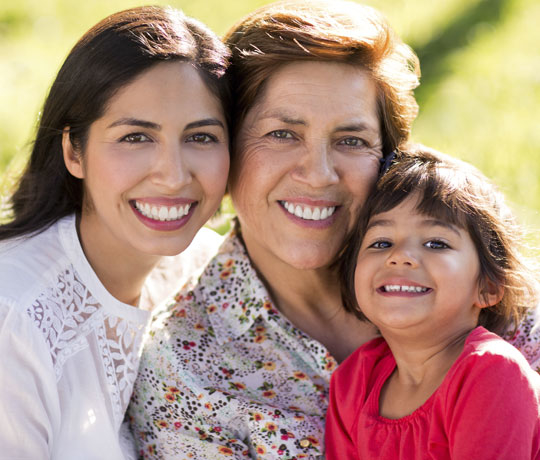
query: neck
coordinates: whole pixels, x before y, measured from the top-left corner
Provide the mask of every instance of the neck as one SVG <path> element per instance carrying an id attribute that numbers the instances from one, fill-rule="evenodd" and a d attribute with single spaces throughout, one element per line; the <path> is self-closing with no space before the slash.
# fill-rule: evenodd
<path id="1" fill-rule="evenodd" d="M 78 235 L 85 255 L 92 268 L 101 282 L 110 294 L 120 301 L 130 305 L 137 306 L 139 301 L 142 288 L 146 278 L 159 261 L 160 257 L 143 254 L 134 250 L 131 251 L 114 244 L 107 244 L 111 239 L 101 237 L 101 233 L 93 227 L 91 232 L 86 225 L 83 218 L 77 223 Z"/>
<path id="2" fill-rule="evenodd" d="M 340 362 L 348 356 L 362 344 L 376 336 L 376 330 L 370 323 L 364 322 L 345 310 L 342 304 L 339 280 L 336 271 L 326 267 L 311 269 L 300 269 L 292 266 L 268 254 L 259 255 L 254 251 L 250 251 L 249 241 L 245 242 L 246 248 L 252 262 L 267 288 L 276 306 L 287 319 L 296 327 L 325 346 L 333 357 Z"/>
<path id="3" fill-rule="evenodd" d="M 379 414 L 388 418 L 397 419 L 410 414 L 423 405 L 440 386 L 449 370 L 462 352 L 465 341 L 469 331 L 447 336 L 441 340 L 433 340 L 437 334 L 431 334 L 432 340 L 423 342 L 409 342 L 402 340 L 397 340 L 382 331 L 383 335 L 387 341 L 396 360 L 396 369 L 384 384 L 379 399 Z"/>
<path id="4" fill-rule="evenodd" d="M 434 380 L 441 381 L 463 350 L 465 341 L 471 330 L 471 326 L 465 326 L 452 332 L 444 334 L 430 334 L 423 340 L 416 337 L 412 339 L 405 339 L 395 334 L 391 334 L 386 331 L 381 331 L 391 350 L 396 361 L 398 380 L 404 385 L 419 385 L 424 381 Z"/>

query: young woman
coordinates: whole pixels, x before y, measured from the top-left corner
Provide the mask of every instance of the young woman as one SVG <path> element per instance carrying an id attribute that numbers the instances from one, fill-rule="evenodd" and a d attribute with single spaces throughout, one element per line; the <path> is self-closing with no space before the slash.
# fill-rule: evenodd
<path id="1" fill-rule="evenodd" d="M 226 48 L 205 26 L 175 10 L 145 6 L 113 14 L 88 31 L 73 48 L 59 72 L 45 102 L 29 163 L 11 200 L 13 220 L 0 227 L 0 349 L 3 358 L 0 376 L 0 454 L 8 458 L 65 459 L 123 458 L 128 446 L 123 446 L 118 435 L 138 367 L 141 336 L 149 318 L 148 305 L 163 289 L 163 281 L 152 273 L 162 256 L 172 256 L 182 252 L 217 208 L 224 193 L 229 166 L 227 109 L 228 93 L 222 78 L 229 58 Z"/>
<path id="2" fill-rule="evenodd" d="M 377 326 L 383 336 L 363 345 L 335 371 L 330 386 L 330 401 L 326 429 L 326 454 L 328 459 L 406 459 L 429 458 L 490 459 L 499 458 L 540 459 L 540 378 L 519 351 L 495 334 L 517 326 L 528 307 L 535 305 L 537 284 L 519 256 L 514 220 L 500 193 L 477 171 L 470 166 L 420 150 L 397 161 L 380 181 L 375 192 L 369 199 L 345 253 L 341 271 L 344 282 L 344 305 Z"/>

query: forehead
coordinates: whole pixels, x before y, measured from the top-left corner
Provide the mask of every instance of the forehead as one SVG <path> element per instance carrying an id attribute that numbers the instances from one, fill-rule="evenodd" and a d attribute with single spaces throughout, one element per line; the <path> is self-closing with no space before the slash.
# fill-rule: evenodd
<path id="1" fill-rule="evenodd" d="M 218 114 L 221 112 L 221 103 L 209 89 L 197 70 L 189 63 L 175 61 L 171 62 L 162 62 L 155 64 L 140 74 L 113 94 L 105 108 L 105 116 L 116 116 L 127 113 L 145 119 L 159 119 L 166 115 L 180 116 L 189 111 L 189 116 L 197 117 L 199 112 L 214 112 Z"/>
<path id="2" fill-rule="evenodd" d="M 359 67 L 341 63 L 308 61 L 287 64 L 281 67 L 268 79 L 264 90 L 252 111 L 256 118 L 272 117 L 276 114 L 283 115 L 293 119 L 299 119 L 308 123 L 322 121 L 329 123 L 340 122 L 344 119 L 356 119 L 368 124 L 373 129 L 379 129 L 379 124 L 377 104 L 377 90 L 375 82 L 369 72 Z"/>
<path id="3" fill-rule="evenodd" d="M 371 216 L 367 225 L 367 229 L 376 226 L 381 226 L 402 225 L 407 226 L 413 231 L 414 227 L 421 226 L 426 227 L 435 226 L 448 228 L 456 233 L 461 233 L 465 228 L 465 223 L 461 212 L 449 208 L 442 203 L 436 200 L 431 201 L 419 192 L 414 192 L 408 196 L 396 205 L 386 208 L 380 212 L 375 211 Z"/>

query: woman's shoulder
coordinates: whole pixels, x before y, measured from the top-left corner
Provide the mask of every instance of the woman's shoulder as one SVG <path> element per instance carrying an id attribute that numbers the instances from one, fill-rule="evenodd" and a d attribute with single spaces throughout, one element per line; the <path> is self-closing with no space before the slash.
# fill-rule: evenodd
<path id="1" fill-rule="evenodd" d="M 200 275 L 202 271 L 209 262 L 217 253 L 221 244 L 223 243 L 224 237 L 211 229 L 203 227 L 196 235 L 192 242 L 185 251 L 175 256 L 164 257 L 150 274 L 145 284 L 141 297 L 141 304 L 144 309 L 151 310 L 161 302 L 174 295 L 178 290 L 183 289 L 186 284 L 193 283 Z"/>
<path id="2" fill-rule="evenodd" d="M 21 237 L 0 242 L 0 298 L 9 299 L 17 303 L 27 303 L 31 298 L 36 296 L 58 277 L 58 273 L 68 265 L 69 261 L 62 244 L 59 229 L 63 221 L 59 221 L 43 231 L 34 235 Z"/>
<path id="3" fill-rule="evenodd" d="M 529 309 L 526 315 L 518 326 L 516 330 L 504 336 L 505 340 L 506 340 L 520 351 L 527 360 L 533 369 L 538 373 L 540 373 L 540 305 L 537 305 Z"/>

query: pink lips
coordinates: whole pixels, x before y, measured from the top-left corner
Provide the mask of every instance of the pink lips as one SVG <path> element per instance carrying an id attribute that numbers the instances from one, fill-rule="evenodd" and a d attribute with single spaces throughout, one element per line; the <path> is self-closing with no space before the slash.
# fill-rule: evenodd
<path id="1" fill-rule="evenodd" d="M 380 295 L 388 297 L 417 297 L 427 295 L 431 293 L 433 289 L 418 283 L 404 279 L 398 279 L 394 278 L 383 282 L 376 290 Z"/>
<path id="2" fill-rule="evenodd" d="M 153 230 L 168 232 L 178 230 L 187 224 L 194 212 L 199 202 L 190 199 L 180 198 L 146 198 L 135 200 L 140 203 L 146 203 L 158 206 L 166 206 L 170 207 L 191 204 L 190 208 L 188 213 L 180 218 L 174 220 L 162 221 L 150 218 L 144 215 L 135 207 L 134 200 L 130 201 L 131 208 L 136 216 L 144 225 Z"/>

